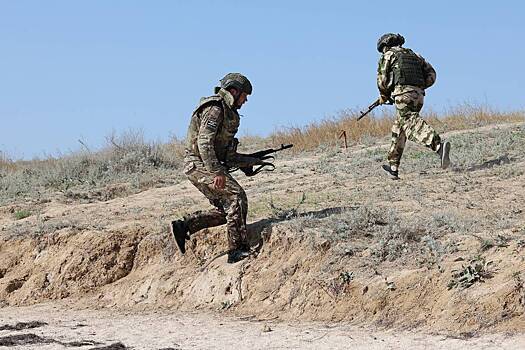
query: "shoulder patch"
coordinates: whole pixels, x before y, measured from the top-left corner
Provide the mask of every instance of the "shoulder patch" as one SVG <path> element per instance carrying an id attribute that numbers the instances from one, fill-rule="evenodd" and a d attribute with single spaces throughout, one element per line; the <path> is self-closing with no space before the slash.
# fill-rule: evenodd
<path id="1" fill-rule="evenodd" d="M 218 126 L 218 122 L 212 119 L 208 119 L 206 124 L 206 128 L 212 131 L 216 131 Z"/>
<path id="2" fill-rule="evenodd" d="M 212 106 L 205 110 L 203 119 L 204 125 L 208 130 L 212 131 L 216 131 L 218 127 L 221 120 L 222 111 L 220 107 L 216 106 Z"/>

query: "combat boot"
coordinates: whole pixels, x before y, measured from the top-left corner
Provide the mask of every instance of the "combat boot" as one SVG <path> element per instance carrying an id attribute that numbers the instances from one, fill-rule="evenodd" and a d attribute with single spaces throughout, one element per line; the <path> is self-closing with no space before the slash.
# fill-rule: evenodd
<path id="1" fill-rule="evenodd" d="M 228 258 L 227 262 L 231 264 L 234 263 L 238 262 L 250 256 L 251 252 L 248 246 L 240 246 L 242 247 L 236 249 L 228 251 Z"/>
<path id="2" fill-rule="evenodd" d="M 398 180 L 399 179 L 397 166 L 394 168 L 390 165 L 383 165 L 382 168 L 384 170 L 389 174 L 390 178 L 394 180 Z"/>
<path id="3" fill-rule="evenodd" d="M 181 253 L 184 254 L 186 250 L 185 249 L 185 241 L 190 239 L 188 223 L 183 219 L 179 220 L 175 220 L 170 223 L 170 228 L 171 232 L 175 239 L 175 241 Z"/>
<path id="4" fill-rule="evenodd" d="M 442 169 L 446 169 L 449 167 L 450 163 L 450 159 L 449 155 L 451 146 L 450 142 L 446 141 L 440 143 L 440 147 L 438 151 L 437 152 L 440 157 L 441 161 L 441 167 Z"/>

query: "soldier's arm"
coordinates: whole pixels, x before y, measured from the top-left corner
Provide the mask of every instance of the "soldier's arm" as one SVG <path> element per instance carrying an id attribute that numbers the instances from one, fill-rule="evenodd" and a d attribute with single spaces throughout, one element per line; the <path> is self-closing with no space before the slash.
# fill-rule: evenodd
<path id="1" fill-rule="evenodd" d="M 382 55 L 378 63 L 377 80 L 377 85 L 381 95 L 390 96 L 390 95 L 394 88 L 393 84 L 394 84 L 393 80 L 392 61 L 394 56 L 392 51 L 388 51 Z"/>
<path id="2" fill-rule="evenodd" d="M 423 70 L 425 77 L 425 88 L 428 88 L 434 84 L 436 79 L 436 72 L 432 65 L 425 60 L 421 55 L 417 54 L 418 57 L 420 58 L 423 65 Z"/>
<path id="3" fill-rule="evenodd" d="M 225 167 L 218 161 L 215 150 L 215 143 L 216 135 L 223 121 L 223 110 L 218 106 L 210 106 L 205 109 L 202 114 L 201 123 L 197 142 L 201 158 L 207 170 L 216 175 L 224 175 L 226 171 Z"/>

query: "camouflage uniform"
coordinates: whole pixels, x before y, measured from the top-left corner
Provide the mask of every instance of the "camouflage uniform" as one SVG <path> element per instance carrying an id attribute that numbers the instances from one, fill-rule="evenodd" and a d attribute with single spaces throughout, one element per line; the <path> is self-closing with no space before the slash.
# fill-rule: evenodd
<path id="1" fill-rule="evenodd" d="M 205 212 L 197 212 L 185 218 L 190 234 L 205 228 L 226 224 L 230 251 L 248 246 L 247 240 L 246 221 L 248 206 L 246 193 L 236 180 L 228 172 L 228 168 L 224 165 L 227 160 L 234 160 L 236 152 L 233 146 L 236 142 L 235 135 L 239 127 L 240 117 L 234 105 L 234 98 L 226 89 L 217 89 L 217 94 L 207 98 L 203 98 L 193 113 L 187 136 L 184 173 L 192 184 L 207 197 L 215 209 Z M 226 181 L 224 189 L 216 189 L 213 184 L 214 178 L 219 175 L 225 175 Z M 230 161 L 228 166 L 235 165 Z"/>
<path id="2" fill-rule="evenodd" d="M 392 140 L 390 149 L 388 155 L 388 160 L 391 166 L 399 166 L 407 138 L 412 141 L 422 144 L 435 151 L 439 150 L 441 139 L 437 132 L 420 117 L 419 113 L 423 106 L 425 93 L 424 89 L 430 87 L 435 81 L 436 77 L 436 73 L 433 67 L 418 54 L 416 54 L 409 49 L 398 46 L 393 46 L 381 55 L 378 67 L 377 84 L 381 94 L 385 96 L 390 96 L 394 101 L 396 109 L 396 119 L 392 127 Z M 423 73 L 425 81 L 419 86 L 395 84 L 394 71 L 397 67 L 397 53 L 414 53 L 419 58 L 422 65 Z"/>

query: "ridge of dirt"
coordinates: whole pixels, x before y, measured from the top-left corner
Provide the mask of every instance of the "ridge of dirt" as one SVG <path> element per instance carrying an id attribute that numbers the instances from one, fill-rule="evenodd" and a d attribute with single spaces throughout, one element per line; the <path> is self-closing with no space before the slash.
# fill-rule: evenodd
<path id="1" fill-rule="evenodd" d="M 468 162 L 456 158 L 457 166 L 448 171 L 435 168 L 437 161 L 425 150 L 410 145 L 400 182 L 385 179 L 379 170 L 385 145 L 309 153 L 293 158 L 277 159 L 277 171 L 252 178 L 238 178 L 248 194 L 250 205 L 248 232 L 257 255 L 236 264 L 227 264 L 225 256 L 216 257 L 226 250 L 226 239 L 223 227 L 200 231 L 192 240 L 185 256 L 179 254 L 167 229 L 168 221 L 188 212 L 208 207 L 205 198 L 188 183 L 152 189 L 126 197 L 91 203 L 53 201 L 41 204 L 37 214 L 16 221 L 9 208 L 0 208 L 0 302 L 2 306 L 22 306 L 66 298 L 79 307 L 142 310 L 210 311 L 257 319 L 268 319 L 341 322 L 398 329 L 414 329 L 460 335 L 484 332 L 522 332 L 525 327 L 525 177 L 525 152 L 520 143 L 525 133 L 522 123 L 454 133 L 458 146 L 452 151 L 474 157 Z M 517 138 L 497 155 L 480 146 L 479 158 L 468 147 L 478 147 L 478 139 L 507 140 L 510 132 Z M 506 153 L 508 162 L 490 162 Z M 472 284 L 461 289 L 465 282 L 470 277 Z"/>

